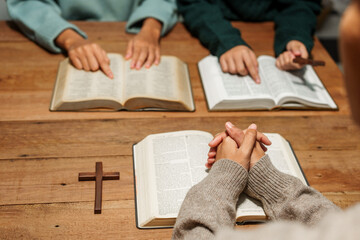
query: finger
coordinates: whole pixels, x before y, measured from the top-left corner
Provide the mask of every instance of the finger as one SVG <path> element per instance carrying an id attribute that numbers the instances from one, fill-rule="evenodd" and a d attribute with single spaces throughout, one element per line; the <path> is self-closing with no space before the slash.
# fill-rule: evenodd
<path id="1" fill-rule="evenodd" d="M 281 69 L 281 67 L 279 57 L 276 59 L 276 64 L 275 64 L 277 68 Z"/>
<path id="2" fill-rule="evenodd" d="M 150 66 L 154 63 L 155 59 L 155 49 L 153 48 L 151 49 L 149 49 L 148 56 L 147 61 L 146 59 L 145 67 L 147 68 L 152 67 Z"/>
<path id="3" fill-rule="evenodd" d="M 69 57 L 71 62 L 75 67 L 75 68 L 80 69 L 84 68 L 83 67 L 79 58 L 74 55 L 71 56 L 70 54 Z"/>
<path id="4" fill-rule="evenodd" d="M 256 60 L 255 63 L 253 59 L 250 55 L 252 54 L 249 54 L 249 55 L 245 60 L 246 67 L 251 77 L 256 83 L 260 83 L 260 80 L 258 70 L 256 66 Z"/>
<path id="5" fill-rule="evenodd" d="M 141 50 L 140 48 L 134 46 L 132 59 L 131 61 L 130 68 L 133 68 L 131 69 L 135 68 L 137 62 L 140 54 Z"/>
<path id="6" fill-rule="evenodd" d="M 211 168 L 213 164 L 206 163 L 206 165 L 205 163 L 206 168 L 210 169 Z"/>
<path id="7" fill-rule="evenodd" d="M 228 71 L 228 66 L 226 61 L 224 57 L 222 55 L 220 58 L 220 65 L 221 67 L 223 72 L 228 72 L 229 70 Z"/>
<path id="8" fill-rule="evenodd" d="M 106 51 L 102 49 L 102 53 L 103 57 L 108 64 L 110 64 L 110 60 L 107 55 Z"/>
<path id="9" fill-rule="evenodd" d="M 271 145 L 272 143 L 266 135 L 260 132 L 257 132 L 257 138 L 256 136 L 257 141 L 261 142 L 263 144 L 267 145 Z"/>
<path id="10" fill-rule="evenodd" d="M 284 54 L 284 58 L 286 63 L 285 69 L 288 70 L 300 69 L 305 65 L 303 64 L 294 63 L 293 60 L 295 59 L 296 55 L 295 55 L 291 52 L 289 51 Z"/>
<path id="11" fill-rule="evenodd" d="M 228 68 L 228 72 L 232 74 L 236 74 L 237 72 L 235 62 L 233 58 L 230 58 L 226 59 L 226 61 Z"/>
<path id="12" fill-rule="evenodd" d="M 301 56 L 301 51 L 300 46 L 301 48 L 300 44 L 296 43 L 292 43 L 294 44 L 290 44 L 288 50 L 292 52 L 295 56 Z"/>
<path id="13" fill-rule="evenodd" d="M 250 159 L 251 155 L 252 152 L 256 142 L 256 133 L 257 131 L 253 129 L 248 129 L 245 134 L 245 136 L 242 144 L 240 148 L 242 156 L 243 157 L 249 159 Z"/>
<path id="14" fill-rule="evenodd" d="M 133 40 L 130 40 L 127 47 L 125 59 L 127 60 L 131 58 L 133 53 Z"/>
<path id="15" fill-rule="evenodd" d="M 236 73 L 241 75 L 244 76 L 248 75 L 248 72 L 245 65 L 244 61 L 249 57 L 247 56 L 236 56 L 235 62 L 236 66 Z"/>
<path id="16" fill-rule="evenodd" d="M 265 144 L 261 143 L 260 144 L 260 145 L 263 151 L 266 152 L 267 151 L 267 147 L 263 145 Z"/>
<path id="17" fill-rule="evenodd" d="M 302 58 L 306 58 L 306 60 L 309 56 L 308 52 L 305 46 L 305 45 L 302 44 L 300 47 L 301 55 Z"/>
<path id="18" fill-rule="evenodd" d="M 114 77 L 114 76 L 109 64 L 104 60 L 103 59 L 100 63 L 100 68 L 105 74 L 106 75 L 110 78 L 113 79 Z"/>
<path id="19" fill-rule="evenodd" d="M 291 69 L 297 67 L 295 63 L 292 62 L 295 57 L 295 55 L 291 52 L 286 52 L 284 55 L 284 63 L 285 61 L 284 65 L 286 69 Z"/>
<path id="20" fill-rule="evenodd" d="M 113 77 L 114 77 L 109 65 L 109 64 L 105 57 L 107 55 L 104 55 L 102 49 L 99 49 L 99 51 L 96 51 L 95 54 L 96 59 L 100 66 L 100 68 L 109 78 L 113 79 Z"/>
<path id="21" fill-rule="evenodd" d="M 99 64 L 95 56 L 95 53 L 93 52 L 97 51 L 92 47 L 91 48 L 90 46 L 85 48 L 85 53 L 91 70 L 93 71 L 97 71 L 99 68 Z"/>
<path id="22" fill-rule="evenodd" d="M 208 158 L 207 163 L 212 164 L 215 162 L 215 158 Z"/>
<path id="23" fill-rule="evenodd" d="M 88 61 L 86 55 L 82 49 L 78 49 L 77 52 L 78 54 L 77 55 L 81 62 L 82 66 L 85 71 L 90 71 L 90 69 Z"/>
<path id="24" fill-rule="evenodd" d="M 138 69 L 139 70 L 143 65 L 148 56 L 148 49 L 149 48 L 145 47 L 143 48 L 142 48 L 138 59 L 136 63 L 136 69 Z"/>
<path id="25" fill-rule="evenodd" d="M 238 147 L 240 147 L 242 144 L 244 138 L 244 134 L 242 130 L 236 127 L 230 122 L 226 122 L 225 126 L 226 130 L 231 138 L 236 142 Z"/>
<path id="26" fill-rule="evenodd" d="M 285 70 L 285 65 L 284 54 L 282 54 L 279 56 L 280 68 L 280 69 Z"/>
<path id="27" fill-rule="evenodd" d="M 161 60 L 160 47 L 158 47 L 160 46 L 156 47 L 155 52 L 155 60 L 154 64 L 157 65 L 159 64 Z"/>
<path id="28" fill-rule="evenodd" d="M 221 133 L 214 137 L 214 138 L 208 145 L 213 148 L 218 146 L 223 140 L 225 138 L 228 136 L 226 132 L 223 132 Z"/>
<path id="29" fill-rule="evenodd" d="M 212 158 L 216 156 L 216 152 L 215 151 L 213 152 L 209 152 L 208 155 L 209 158 Z"/>

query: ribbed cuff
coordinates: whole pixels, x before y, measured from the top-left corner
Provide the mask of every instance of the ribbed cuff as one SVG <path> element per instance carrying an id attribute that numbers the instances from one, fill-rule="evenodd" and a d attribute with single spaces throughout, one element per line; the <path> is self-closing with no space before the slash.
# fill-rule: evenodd
<path id="1" fill-rule="evenodd" d="M 207 185 L 211 185 L 206 189 L 212 193 L 210 194 L 215 194 L 219 196 L 228 197 L 233 199 L 237 199 L 242 191 L 243 191 L 247 183 L 248 177 L 248 171 L 239 164 L 231 160 L 227 159 L 221 159 L 216 162 L 212 167 L 208 175 L 205 180 Z"/>
<path id="2" fill-rule="evenodd" d="M 258 199 L 262 201 L 265 201 L 271 204 L 277 202 L 283 195 L 285 189 L 291 182 L 290 176 L 281 172 L 275 168 L 272 164 L 268 155 L 264 155 L 255 166 L 250 169 L 249 174 L 249 178 L 247 187 L 247 191 L 249 195 Z"/>

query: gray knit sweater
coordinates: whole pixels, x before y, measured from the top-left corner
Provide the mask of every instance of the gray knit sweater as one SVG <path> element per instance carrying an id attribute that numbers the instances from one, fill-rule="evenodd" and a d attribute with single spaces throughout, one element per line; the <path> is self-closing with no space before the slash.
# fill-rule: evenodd
<path id="1" fill-rule="evenodd" d="M 313 188 L 304 185 L 298 179 L 278 171 L 271 163 L 269 158 L 266 154 L 248 173 L 242 166 L 235 162 L 227 159 L 223 159 L 216 162 L 206 178 L 191 188 L 186 197 L 181 208 L 174 228 L 173 239 L 304 239 L 360 239 L 360 231 L 358 227 L 360 223 L 360 204 L 344 212 L 339 211 L 338 207 Z M 270 223 L 253 230 L 233 231 L 233 227 L 235 223 L 236 203 L 240 194 L 246 188 L 247 194 L 260 200 L 268 217 L 273 220 L 282 220 Z"/>

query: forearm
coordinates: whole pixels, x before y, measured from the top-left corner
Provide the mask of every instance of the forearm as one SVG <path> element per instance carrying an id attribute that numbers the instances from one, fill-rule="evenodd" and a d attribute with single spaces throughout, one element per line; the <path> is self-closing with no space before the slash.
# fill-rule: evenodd
<path id="1" fill-rule="evenodd" d="M 358 124 L 360 124 L 360 109 L 358 103 L 360 103 L 360 96 L 357 91 L 360 89 L 360 70 L 358 62 L 358 58 L 360 54 L 360 44 L 359 46 L 360 38 L 360 0 L 354 0 L 351 4 L 347 9 L 344 14 L 340 26 L 340 50 L 343 68 L 344 68 L 344 74 L 345 82 L 353 117 Z"/>
<path id="2" fill-rule="evenodd" d="M 272 220 L 292 220 L 301 222 L 310 225 L 316 224 L 325 214 L 332 210 L 337 210 L 338 207 L 313 188 L 306 186 L 298 179 L 289 175 L 282 173 L 273 166 L 267 154 L 250 170 L 247 192 L 253 197 L 259 199 L 262 203 L 266 213 Z"/>
<path id="3" fill-rule="evenodd" d="M 56 46 L 54 41 L 57 36 L 66 29 L 69 28 L 73 29 L 84 37 L 86 37 L 85 33 L 84 33 L 74 25 L 69 23 L 60 16 L 61 12 L 55 1 L 46 0 L 40 1 L 10 0 L 7 3 L 10 16 L 20 28 L 25 35 L 48 50 L 54 52 L 59 52 L 62 50 Z"/>
<path id="4" fill-rule="evenodd" d="M 276 57 L 277 56 L 282 53 L 286 48 L 287 43 L 292 40 L 297 40 L 303 43 L 306 47 L 308 52 L 310 53 L 313 47 L 313 36 L 316 26 L 316 17 L 319 13 L 321 9 L 321 1 L 317 0 L 296 0 L 298 1 L 290 0 L 278 0 L 279 14 L 274 18 L 275 24 L 275 41 L 274 45 Z"/>
<path id="5" fill-rule="evenodd" d="M 213 239 L 215 234 L 221 229 L 225 227 L 233 227 L 235 223 L 236 203 L 240 194 L 246 185 L 248 173 L 241 165 L 230 160 L 224 159 L 218 161 L 214 164 L 207 177 L 199 183 L 190 189 L 182 205 L 174 228 L 173 239 Z"/>
<path id="6" fill-rule="evenodd" d="M 210 50 L 211 54 L 215 55 L 219 57 L 224 53 L 234 47 L 240 45 L 244 45 L 248 46 L 244 40 L 242 39 L 240 31 L 232 26 L 230 22 L 223 17 L 220 7 L 214 3 L 210 3 L 204 0 L 182 0 L 178 2 L 179 12 L 183 15 L 185 24 L 192 34 L 198 38 L 204 46 L 205 46 Z"/>

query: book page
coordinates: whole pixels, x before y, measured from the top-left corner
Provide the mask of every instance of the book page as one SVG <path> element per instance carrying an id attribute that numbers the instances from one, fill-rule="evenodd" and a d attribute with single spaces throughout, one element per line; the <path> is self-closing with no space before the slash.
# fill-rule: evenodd
<path id="1" fill-rule="evenodd" d="M 223 103 L 219 109 L 232 109 L 241 108 L 238 104 L 234 106 L 236 100 L 244 100 L 244 105 L 254 105 L 253 108 L 258 108 L 256 102 L 251 102 L 252 99 L 257 99 L 260 101 L 273 98 L 270 93 L 269 86 L 261 74 L 261 84 L 256 84 L 250 76 L 242 76 L 223 72 L 216 56 L 207 56 L 199 62 L 199 68 L 209 108 L 215 109 L 221 101 Z M 273 105 L 272 99 L 269 104 L 268 100 L 266 105 L 270 104 Z"/>
<path id="2" fill-rule="evenodd" d="M 269 88 L 266 82 L 264 81 L 260 84 L 256 84 L 253 79 L 249 76 L 242 76 L 234 74 L 226 73 L 223 72 L 217 58 L 213 56 L 209 56 L 205 58 L 209 58 L 204 64 L 208 65 L 208 67 L 213 69 L 213 73 L 215 73 L 217 78 L 216 80 L 220 83 L 222 94 L 225 99 L 238 99 L 245 98 L 247 99 L 255 96 L 260 98 L 262 96 L 269 97 Z M 219 87 L 218 83 L 215 87 Z"/>
<path id="3" fill-rule="evenodd" d="M 189 189 L 204 178 L 207 174 L 205 163 L 207 158 L 207 154 L 209 149 L 208 144 L 211 140 L 213 138 L 211 134 L 199 131 L 182 131 L 173 133 L 153 135 L 152 142 L 150 149 L 152 149 L 152 157 L 154 160 L 154 165 L 156 181 L 156 195 L 158 206 L 158 213 L 161 215 L 171 216 L 176 217 L 180 209 L 182 203 Z"/>
<path id="4" fill-rule="evenodd" d="M 121 101 L 122 90 L 123 74 L 123 58 L 118 54 L 108 54 L 110 61 L 110 67 L 114 75 L 114 79 L 108 78 L 103 72 L 99 70 L 95 72 L 87 72 L 83 70 L 79 70 L 70 64 L 68 65 L 67 81 L 65 87 L 63 99 L 65 101 L 78 101 L 92 99 L 112 99 L 116 100 Z"/>
<path id="5" fill-rule="evenodd" d="M 278 104 L 282 104 L 287 101 L 292 101 L 300 99 L 304 99 L 305 101 L 310 102 L 321 104 L 327 104 L 336 109 L 336 105 L 331 98 L 327 91 L 311 66 L 307 65 L 303 68 L 299 70 L 289 71 L 285 71 L 278 69 L 275 65 L 276 59 L 272 57 L 268 56 L 259 57 L 260 68 L 265 75 L 272 95 Z"/>
<path id="6" fill-rule="evenodd" d="M 126 81 L 125 84 L 125 99 L 128 99 L 138 97 L 145 97 L 161 99 L 172 100 L 176 101 L 178 97 L 176 78 L 177 66 L 175 58 L 171 57 L 162 57 L 159 65 L 153 65 L 148 69 L 143 67 L 139 70 L 134 69 L 130 69 L 130 61 L 125 61 L 125 67 L 126 71 L 125 76 Z"/>
<path id="7" fill-rule="evenodd" d="M 288 95 L 292 95 L 296 92 L 295 91 L 291 83 L 285 79 L 284 72 L 284 71 L 278 69 L 275 64 L 276 63 L 276 59 L 272 57 L 268 56 L 261 56 L 258 58 L 259 64 L 259 68 L 261 72 L 261 77 L 266 79 L 267 84 L 269 87 L 269 92 L 273 97 L 275 99 L 279 99 L 279 96 Z"/>

